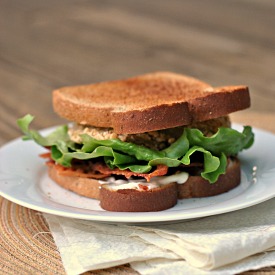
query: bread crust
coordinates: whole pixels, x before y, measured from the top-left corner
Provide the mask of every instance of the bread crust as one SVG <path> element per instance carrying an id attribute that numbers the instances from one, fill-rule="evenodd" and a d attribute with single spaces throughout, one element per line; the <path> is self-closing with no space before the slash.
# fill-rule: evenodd
<path id="1" fill-rule="evenodd" d="M 63 175 L 59 173 L 58 169 L 56 169 L 55 165 L 51 165 L 49 166 L 48 167 L 48 174 L 51 179 L 59 185 L 64 188 L 82 196 L 83 196 L 95 199 L 99 199 L 100 191 L 100 185 L 97 179 L 79 177 Z"/>
<path id="2" fill-rule="evenodd" d="M 195 198 L 212 196 L 224 193 L 234 188 L 240 184 L 241 177 L 240 168 L 240 163 L 238 159 L 234 158 L 229 163 L 225 174 L 220 176 L 217 182 L 211 184 L 206 180 L 199 176 L 189 176 L 188 181 L 182 184 L 171 183 L 162 187 L 153 189 L 149 191 L 141 191 L 130 189 L 118 190 L 116 191 L 109 189 L 107 185 L 101 185 L 96 179 L 69 176 L 60 174 L 54 165 L 48 166 L 48 173 L 51 179 L 64 188 L 74 192 L 79 195 L 99 200 L 102 208 L 109 211 L 130 212 L 137 212 L 160 211 L 173 207 L 177 203 L 177 199 Z"/>
<path id="3" fill-rule="evenodd" d="M 250 100 L 249 91 L 247 87 L 243 86 L 229 86 L 223 87 L 215 88 L 213 93 L 211 88 L 209 94 L 203 97 L 199 97 L 194 99 L 189 100 L 189 106 L 193 121 L 203 121 L 223 116 L 230 113 L 238 111 L 242 109 L 250 107 Z"/>
<path id="4" fill-rule="evenodd" d="M 190 176 L 187 181 L 183 184 L 178 184 L 178 198 L 181 199 L 191 198 L 208 197 L 213 196 L 227 192 L 232 189 L 236 187 L 240 184 L 241 180 L 241 174 L 240 161 L 236 158 L 232 159 L 227 166 L 226 172 L 223 176 L 222 174 L 215 183 L 211 184 L 200 176 Z"/>
<path id="5" fill-rule="evenodd" d="M 174 103 L 170 105 L 165 105 L 165 104 L 148 108 L 145 110 L 133 110 L 126 112 L 113 112 L 112 117 L 113 118 L 112 125 L 116 133 L 141 133 L 148 132 L 147 128 L 151 131 L 172 128 L 183 125 L 187 125 L 191 123 L 191 118 L 189 114 L 188 103 L 186 102 L 180 102 L 178 103 Z"/>
<path id="6" fill-rule="evenodd" d="M 72 121 L 82 124 L 90 125 L 98 127 L 106 127 L 113 128 L 116 133 L 121 134 L 133 134 L 175 127 L 189 124 L 193 121 L 202 121 L 226 115 L 232 112 L 244 109 L 250 107 L 250 100 L 248 88 L 245 86 L 230 86 L 217 88 L 213 88 L 208 84 L 194 78 L 178 74 L 167 72 L 157 72 L 123 80 L 104 82 L 95 84 L 71 87 L 65 87 L 53 91 L 53 105 L 54 109 L 60 116 Z"/>
<path id="7" fill-rule="evenodd" d="M 157 188 L 147 191 L 140 191 L 132 189 L 124 189 L 115 191 L 108 188 L 108 185 L 102 185 L 100 193 L 100 204 L 102 208 L 108 211 L 123 212 L 147 212 L 160 211 L 165 210 L 174 206 L 177 202 L 177 183 L 171 183 L 161 187 Z"/>

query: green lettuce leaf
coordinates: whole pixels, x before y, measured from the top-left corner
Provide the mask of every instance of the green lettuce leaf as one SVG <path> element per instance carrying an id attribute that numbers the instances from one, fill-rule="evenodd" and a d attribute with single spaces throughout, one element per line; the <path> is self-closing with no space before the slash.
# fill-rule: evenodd
<path id="1" fill-rule="evenodd" d="M 225 173 L 227 162 L 227 156 L 235 155 L 242 150 L 248 148 L 253 144 L 254 136 L 251 127 L 245 126 L 242 133 L 230 128 L 220 128 L 216 134 L 210 137 L 204 136 L 202 132 L 197 129 L 192 129 L 186 128 L 180 138 L 168 147 L 161 151 L 154 150 L 128 142 L 124 142 L 118 139 L 100 140 L 95 139 L 86 134 L 81 135 L 82 140 L 82 144 L 77 144 L 71 141 L 68 133 L 68 127 L 64 126 L 58 127 L 49 135 L 45 137 L 38 132 L 30 129 L 30 125 L 34 118 L 32 115 L 27 115 L 17 121 L 18 125 L 24 134 L 23 140 L 33 140 L 39 145 L 51 148 L 51 157 L 58 163 L 64 166 L 70 166 L 73 159 L 87 160 L 97 158 L 102 158 L 111 169 L 118 168 L 123 170 L 128 169 L 134 172 L 141 173 L 147 173 L 151 171 L 154 166 L 161 164 L 171 167 L 176 167 L 182 164 L 189 165 L 191 161 L 191 157 L 195 152 L 203 155 L 204 168 L 201 176 L 206 179 L 211 183 L 214 183 L 220 175 Z"/>
<path id="2" fill-rule="evenodd" d="M 254 136 L 252 130 L 250 126 L 245 126 L 243 132 L 241 133 L 231 128 L 225 128 L 221 127 L 213 136 L 209 137 L 204 136 L 202 132 L 197 129 L 187 128 L 185 130 L 186 134 L 191 146 L 200 146 L 216 155 L 223 153 L 228 156 L 234 156 L 243 149 L 247 149 L 253 144 L 254 140 Z"/>
<path id="3" fill-rule="evenodd" d="M 196 146 L 192 146 L 188 151 L 181 160 L 182 164 L 189 165 L 191 162 L 190 158 L 192 154 L 196 153 L 194 152 L 199 152 L 203 153 L 204 161 L 204 170 L 201 174 L 202 177 L 206 179 L 211 183 L 212 183 L 216 182 L 219 176 L 219 175 L 224 174 L 226 169 L 227 163 L 227 158 L 225 154 L 221 153 L 220 157 L 215 156 L 205 149 L 201 147 Z"/>
<path id="4" fill-rule="evenodd" d="M 22 132 L 26 135 L 24 137 L 23 135 L 23 140 L 33 140 L 38 144 L 46 147 L 54 145 L 57 141 L 62 141 L 66 142 L 66 144 L 72 143 L 68 134 L 68 126 L 66 125 L 61 126 L 55 129 L 51 134 L 46 137 L 44 137 L 38 132 L 34 130 L 30 130 L 29 127 L 34 118 L 32 115 L 27 114 L 26 116 L 17 120 L 17 123 Z"/>
<path id="5" fill-rule="evenodd" d="M 86 134 L 82 135 L 81 136 L 83 144 L 82 150 L 86 152 L 91 152 L 98 146 L 103 146 L 110 147 L 114 149 L 135 157 L 136 159 L 141 160 L 148 161 L 155 158 L 165 156 L 165 153 L 160 151 L 153 150 L 142 146 L 127 142 L 124 142 L 118 139 L 100 140 L 95 139 Z"/>

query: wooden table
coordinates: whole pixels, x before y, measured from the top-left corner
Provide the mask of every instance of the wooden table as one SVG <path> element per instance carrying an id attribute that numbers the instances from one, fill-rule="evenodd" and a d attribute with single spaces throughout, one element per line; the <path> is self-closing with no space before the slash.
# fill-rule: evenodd
<path id="1" fill-rule="evenodd" d="M 0 146 L 21 134 L 16 125 L 16 119 L 29 112 L 37 117 L 33 126 L 37 129 L 64 123 L 53 111 L 51 106 L 51 91 L 61 86 L 83 84 L 126 77 L 153 71 L 165 70 L 188 74 L 208 82 L 214 86 L 244 84 L 250 87 L 252 102 L 252 107 L 248 110 L 237 113 L 232 116 L 233 121 L 249 124 L 275 132 L 275 4 L 273 0 L 231 1 L 207 0 L 203 1 L 195 0 L 184 1 L 176 0 L 165 1 L 99 0 L 90 1 L 54 0 L 41 1 L 33 0 L 1 0 L 0 6 Z M 273 272 L 271 267 L 261 272 Z"/>

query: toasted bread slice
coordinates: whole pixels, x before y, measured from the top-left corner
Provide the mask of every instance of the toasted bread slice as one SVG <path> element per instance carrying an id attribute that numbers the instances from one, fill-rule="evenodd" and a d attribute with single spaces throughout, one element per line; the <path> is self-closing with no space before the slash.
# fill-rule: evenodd
<path id="1" fill-rule="evenodd" d="M 98 180 L 90 178 L 86 178 L 77 176 L 70 176 L 62 174 L 58 170 L 55 165 L 51 165 L 49 166 L 48 167 L 48 174 L 51 179 L 55 182 L 62 187 L 75 193 L 79 195 L 95 199 L 99 199 L 100 187 Z"/>
<path id="2" fill-rule="evenodd" d="M 102 185 L 100 192 L 100 204 L 102 208 L 109 211 L 120 212 L 147 212 L 160 211 L 168 209 L 174 206 L 177 202 L 177 183 L 171 183 L 148 191 L 140 191 L 133 189 L 112 190 L 108 185 Z"/>
<path id="3" fill-rule="evenodd" d="M 233 86 L 214 88 L 208 84 L 194 78 L 169 72 L 157 72 L 122 80 L 105 82 L 89 85 L 70 87 L 64 87 L 53 92 L 53 103 L 54 109 L 60 116 L 72 121 L 82 124 L 90 125 L 98 127 L 106 127 L 113 128 L 116 133 L 123 134 L 132 134 L 176 127 L 189 124 L 194 121 L 202 121 L 226 115 L 233 112 L 250 107 L 250 100 L 248 88 L 245 86 Z"/>

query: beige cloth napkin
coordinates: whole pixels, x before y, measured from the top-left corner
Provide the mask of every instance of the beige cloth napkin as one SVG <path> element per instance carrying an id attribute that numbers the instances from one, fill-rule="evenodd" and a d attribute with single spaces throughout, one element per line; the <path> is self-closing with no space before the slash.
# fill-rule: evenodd
<path id="1" fill-rule="evenodd" d="M 64 266 L 68 274 L 78 274 L 86 271 L 114 266 L 126 263 L 130 263 L 133 268 L 142 274 L 234 274 L 248 270 L 275 265 L 275 198 L 268 201 L 249 208 L 225 214 L 189 221 L 165 225 L 136 226 L 107 224 L 66 218 L 44 214 L 61 255 Z"/>

